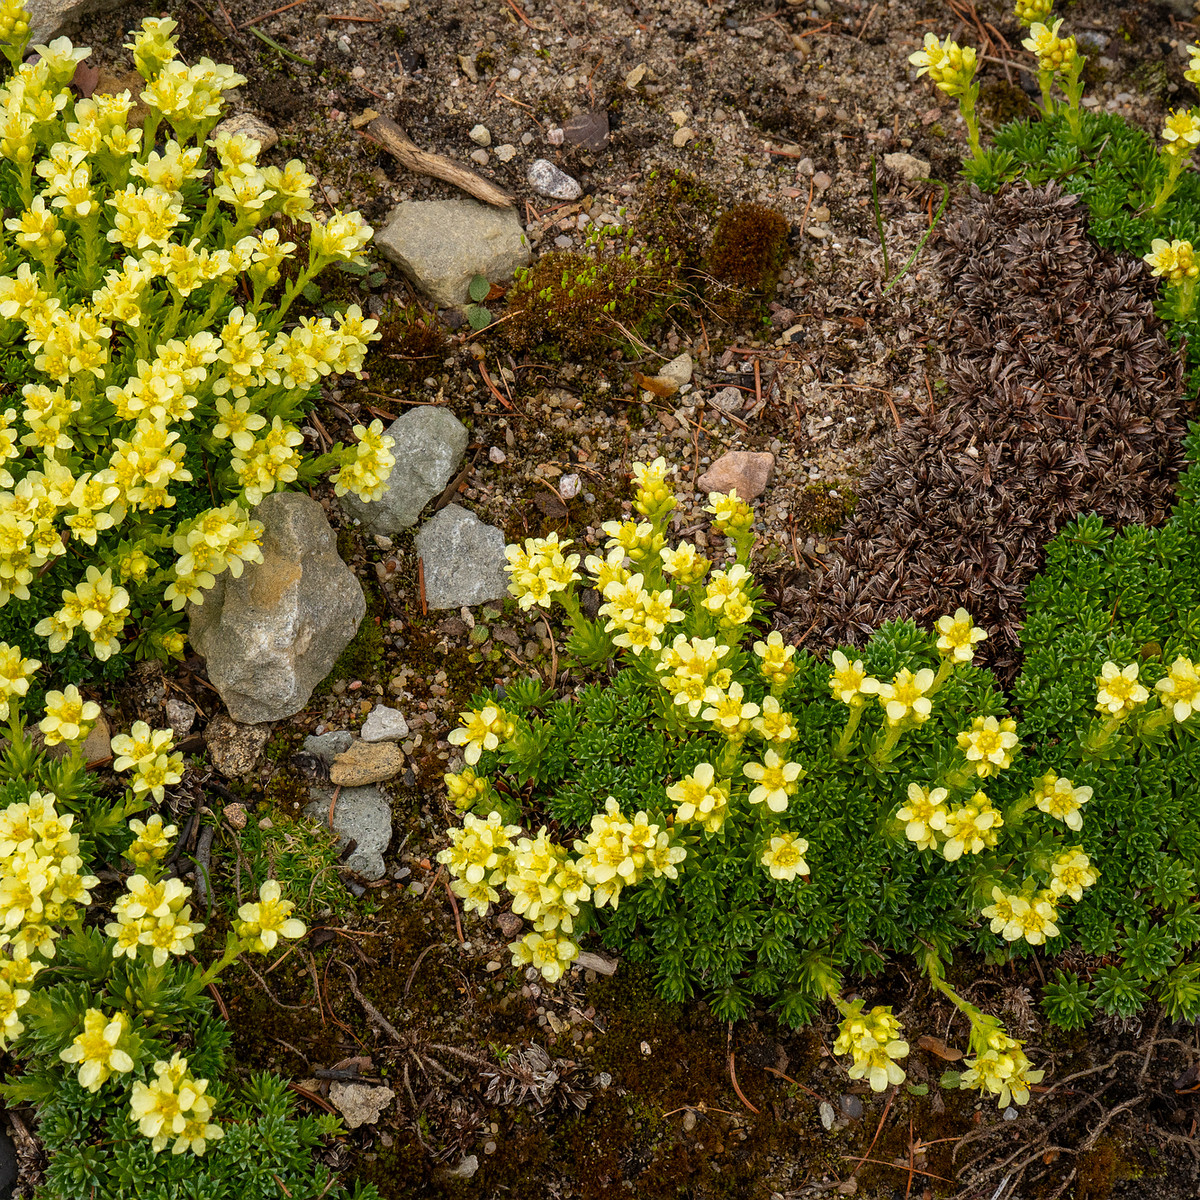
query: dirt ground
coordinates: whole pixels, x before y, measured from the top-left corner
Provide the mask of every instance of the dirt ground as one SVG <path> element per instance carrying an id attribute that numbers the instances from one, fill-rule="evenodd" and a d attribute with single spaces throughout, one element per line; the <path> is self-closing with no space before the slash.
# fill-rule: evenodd
<path id="1" fill-rule="evenodd" d="M 607 353 L 581 361 L 533 361 L 442 312 L 428 365 L 399 383 L 384 361 L 330 391 L 317 412 L 334 440 L 354 421 L 416 403 L 443 403 L 470 427 L 473 444 L 460 500 L 513 538 L 552 529 L 594 545 L 600 522 L 620 510 L 632 462 L 664 454 L 687 485 L 724 449 L 768 449 L 777 456 L 775 479 L 760 502 L 761 567 L 781 596 L 837 554 L 837 529 L 849 505 L 829 511 L 829 488 L 846 495 L 892 431 L 929 400 L 943 373 L 948 300 L 928 247 L 884 298 L 883 253 L 870 198 L 873 156 L 891 274 L 911 256 L 933 220 L 942 191 L 883 168 L 883 155 L 907 150 L 954 190 L 966 139 L 956 111 L 906 64 L 927 30 L 980 42 L 970 4 L 937 0 L 817 0 L 809 4 L 589 3 L 585 0 L 303 0 L 270 13 L 273 0 L 187 0 L 171 4 L 185 57 L 228 61 L 249 78 L 234 106 L 265 119 L 282 137 L 268 161 L 300 157 L 319 178 L 326 204 L 359 208 L 378 226 L 398 200 L 451 197 L 453 189 L 404 171 L 359 131 L 368 110 L 394 118 L 420 146 L 464 161 L 515 194 L 535 251 L 582 246 L 587 228 L 636 213 L 654 173 L 688 172 L 716 191 L 720 208 L 751 200 L 780 210 L 790 226 L 789 255 L 763 322 L 735 328 L 710 311 L 666 317 L 638 357 Z M 385 1196 L 881 1197 L 1195 1197 L 1199 1179 L 1196 1031 L 1109 1021 L 1069 1036 L 1040 1025 L 1036 975 L 961 961 L 957 984 L 973 1001 L 1003 1012 L 1048 1074 L 1043 1090 L 1014 1118 L 936 1083 L 947 1064 L 935 1052 L 913 1050 L 908 1087 L 885 1100 L 851 1083 L 831 1053 L 832 1025 L 791 1032 L 763 1013 L 730 1031 L 705 1010 L 658 1001 L 648 976 L 622 963 L 611 978 L 585 967 L 554 988 L 510 970 L 497 921 L 458 920 L 432 863 L 450 815 L 440 777 L 453 761 L 445 735 L 477 686 L 550 666 L 548 629 L 498 605 L 466 614 L 421 614 L 410 539 L 365 539 L 346 529 L 340 544 L 369 591 L 368 632 L 357 661 L 272 738 L 272 753 L 245 791 L 278 808 L 302 806 L 302 778 L 292 759 L 305 732 L 354 727 L 379 696 L 404 710 L 409 771 L 392 788 L 396 818 L 387 879 L 313 935 L 303 956 L 266 980 L 234 973 L 225 980 L 239 1070 L 270 1067 L 295 1080 L 310 1104 L 327 1105 L 330 1067 L 395 1087 L 396 1103 L 382 1118 L 343 1137 L 329 1154 L 348 1177 L 373 1181 Z M 1198 34 L 1153 4 L 1079 0 L 1068 17 L 1097 47 L 1091 94 L 1104 106 L 1154 127 L 1181 84 L 1182 46 Z M 982 109 L 998 121 L 1025 111 L 1018 32 L 1005 7 L 989 1 L 972 10 L 992 38 Z M 899 965 L 862 992 L 952 1048 L 963 1024 Z M 124 32 L 159 6 L 133 4 L 85 22 L 78 37 L 117 78 L 129 71 Z M 646 405 L 632 379 L 687 348 L 698 363 L 689 395 Z M 533 157 L 547 157 L 583 184 L 582 200 L 564 205 L 533 195 L 524 174 Z M 601 150 L 571 145 L 558 131 L 585 112 L 606 113 L 611 135 Z M 385 266 L 386 280 L 359 299 L 380 315 L 420 299 Z M 175 682 L 210 718 L 220 710 L 193 661 Z M 736 422 L 703 402 L 730 383 L 748 399 Z M 678 528 L 700 525 L 703 496 L 685 492 Z M 581 496 L 564 504 L 554 481 L 575 472 L 585 481 Z M 491 132 L 485 163 L 470 135 L 478 123 Z M 390 1034 L 367 1017 L 371 1005 L 388 1020 Z"/>

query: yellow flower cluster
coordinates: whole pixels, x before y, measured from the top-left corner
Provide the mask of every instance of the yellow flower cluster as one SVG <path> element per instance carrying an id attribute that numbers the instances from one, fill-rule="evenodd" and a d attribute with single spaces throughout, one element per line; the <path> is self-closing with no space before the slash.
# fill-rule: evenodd
<path id="1" fill-rule="evenodd" d="M 638 484 L 633 505 L 634 510 L 650 521 L 662 520 L 677 506 L 673 490 L 667 485 L 667 479 L 674 469 L 668 468 L 665 459 L 660 456 L 651 463 L 637 463 L 633 465 L 633 474 Z"/>
<path id="2" fill-rule="evenodd" d="M 1175 239 L 1169 242 L 1161 238 L 1154 238 L 1152 242 L 1151 252 L 1145 255 L 1143 259 L 1151 268 L 1152 275 L 1163 278 L 1165 284 L 1177 287 L 1200 277 L 1200 264 L 1190 241 Z"/>
<path id="3" fill-rule="evenodd" d="M 753 582 L 748 569 L 739 563 L 726 570 L 715 572 L 707 584 L 704 598 L 700 602 L 703 607 L 719 618 L 720 624 L 725 628 L 745 625 L 753 619 L 755 610 L 747 589 Z"/>
<path id="4" fill-rule="evenodd" d="M 1193 110 L 1173 110 L 1165 120 L 1162 135 L 1164 143 L 1162 148 L 1164 153 L 1172 157 L 1183 159 L 1189 157 L 1200 142 L 1200 116 Z"/>
<path id="5" fill-rule="evenodd" d="M 125 857 L 138 869 L 151 869 L 163 858 L 170 847 L 170 839 L 174 838 L 178 831 L 175 825 L 163 826 L 162 817 L 156 813 L 145 823 L 135 819 L 130 821 L 129 825 L 136 835 L 135 839 L 127 850 Z"/>
<path id="6" fill-rule="evenodd" d="M 909 1044 L 898 1036 L 903 1029 L 888 1007 L 876 1006 L 868 1013 L 853 1011 L 842 1021 L 833 1049 L 835 1054 L 851 1054 L 854 1060 L 848 1072 L 851 1079 L 866 1078 L 873 1091 L 882 1092 L 890 1085 L 897 1085 L 903 1082 L 906 1074 L 896 1061 L 909 1054 Z"/>
<path id="7" fill-rule="evenodd" d="M 202 602 L 204 591 L 215 586 L 216 577 L 227 570 L 235 578 L 240 578 L 245 562 L 261 563 L 263 559 L 260 547 L 263 525 L 250 517 L 249 512 L 235 500 L 222 507 L 210 509 L 179 527 L 173 538 L 173 549 L 179 556 L 173 567 L 174 575 L 164 594 L 164 600 L 170 601 L 173 609 L 179 611 L 189 602 Z"/>
<path id="8" fill-rule="evenodd" d="M 461 727 L 452 731 L 448 736 L 450 744 L 464 747 L 464 759 L 469 766 L 477 764 L 483 751 L 495 751 L 503 741 L 512 736 L 514 728 L 513 723 L 508 713 L 498 706 L 489 705 L 482 709 L 460 713 Z"/>
<path id="9" fill-rule="evenodd" d="M 238 919 L 234 923 L 234 930 L 238 938 L 247 943 L 247 948 L 255 953 L 266 954 L 275 948 L 280 937 L 294 939 L 304 936 L 306 928 L 303 922 L 291 916 L 294 909 L 293 901 L 283 899 L 280 884 L 275 879 L 268 879 L 260 885 L 258 901 L 241 905 L 238 910 Z"/>
<path id="10" fill-rule="evenodd" d="M 964 608 L 960 607 L 952 616 L 944 615 L 938 618 L 935 627 L 938 634 L 937 649 L 944 657 L 959 665 L 971 663 L 974 658 L 976 645 L 987 638 L 987 632 L 975 625 L 971 616 Z"/>
<path id="11" fill-rule="evenodd" d="M 1053 0 L 1016 0 L 1014 14 L 1019 22 L 1027 27 L 1036 22 L 1045 22 L 1050 16 L 1053 10 Z"/>
<path id="12" fill-rule="evenodd" d="M 145 947 L 155 966 L 161 967 L 171 955 L 181 956 L 195 949 L 194 936 L 203 931 L 205 925 L 191 922 L 191 907 L 186 903 L 192 892 L 180 879 L 170 879 L 151 884 L 144 875 L 136 874 L 126 880 L 126 891 L 112 907 L 116 920 L 105 925 L 105 934 L 114 939 L 113 958 L 127 956 L 131 961 L 137 959 L 140 947 Z"/>
<path id="13" fill-rule="evenodd" d="M 510 577 L 509 591 L 518 601 L 518 606 L 526 612 L 535 604 L 547 609 L 551 607 L 554 595 L 565 590 L 581 577 L 576 571 L 580 558 L 579 554 L 564 555 L 565 551 L 572 545 L 571 541 L 559 542 L 556 531 L 545 538 L 531 538 L 526 540 L 524 548 L 511 544 L 506 547 L 507 570 Z"/>
<path id="14" fill-rule="evenodd" d="M 676 806 L 675 819 L 681 823 L 696 821 L 707 833 L 715 833 L 721 828 L 727 816 L 730 785 L 728 781 L 717 780 L 714 765 L 706 762 L 697 765 L 690 774 L 666 788 L 666 796 Z"/>
<path id="15" fill-rule="evenodd" d="M 1139 668 L 1137 664 L 1129 664 L 1122 668 L 1107 660 L 1103 665 L 1100 676 L 1095 678 L 1098 690 L 1096 707 L 1098 711 L 1118 721 L 1125 720 L 1145 704 L 1151 694 L 1139 681 Z"/>
<path id="16" fill-rule="evenodd" d="M 928 74 L 932 82 L 945 94 L 952 97 L 961 95 L 969 88 L 977 67 L 976 52 L 973 47 L 962 47 L 948 38 L 942 44 L 934 33 L 926 33 L 923 49 L 910 55 L 908 61 L 918 68 L 917 77 Z"/>
<path id="17" fill-rule="evenodd" d="M 699 555 L 694 544 L 684 541 L 674 549 L 664 546 L 660 551 L 664 572 L 673 578 L 683 587 L 689 587 L 701 581 L 711 566 L 710 560 Z"/>
<path id="18" fill-rule="evenodd" d="M 992 888 L 993 903 L 981 910 L 983 916 L 991 921 L 991 932 L 1001 934 L 1007 942 L 1023 938 L 1031 945 L 1042 945 L 1049 938 L 1058 936 L 1060 931 L 1055 922 L 1057 918 L 1057 905 L 1060 894 L 1048 889 L 1030 894 L 1007 894 L 998 885 Z"/>
<path id="19" fill-rule="evenodd" d="M 759 658 L 759 673 L 774 692 L 781 692 L 786 689 L 795 673 L 796 666 L 793 660 L 797 648 L 793 645 L 785 645 L 779 631 L 772 631 L 765 641 L 756 641 L 753 646 L 754 653 Z"/>
<path id="20" fill-rule="evenodd" d="M 239 563 L 245 556 L 208 543 L 194 569 L 150 575 L 179 487 L 193 480 L 184 462 L 190 451 L 211 465 L 209 484 L 249 505 L 299 477 L 302 436 L 291 420 L 304 393 L 330 373 L 358 372 L 377 325 L 354 306 L 337 317 L 306 318 L 290 332 L 281 328 L 294 294 L 330 262 L 358 260 L 372 231 L 356 213 L 335 213 L 323 224 L 312 214 L 314 181 L 299 162 L 259 167 L 260 144 L 242 135 L 207 138 L 221 113 L 223 93 L 245 80 L 205 58 L 191 67 L 178 59 L 173 20 L 148 18 L 129 44 L 146 85 L 139 98 L 151 110 L 144 129 L 127 127 L 136 99 L 128 92 L 77 99 L 69 88 L 77 63 L 90 52 L 59 39 L 16 68 L 0 90 L 0 156 L 9 161 L 15 198 L 4 225 L 11 249 L 9 274 L 0 277 L 0 310 L 12 348 L 27 358 L 21 405 L 0 411 L 0 602 L 30 599 L 30 586 L 57 563 L 61 569 L 44 585 L 62 588 L 63 607 L 37 627 L 57 653 L 82 626 L 100 660 L 117 654 L 130 608 L 152 612 L 163 587 L 172 582 L 172 603 L 202 599 L 203 580 Z M 380 422 L 354 429 L 359 442 L 325 456 L 337 490 L 377 499 L 393 462 Z M 309 260 L 279 303 L 265 298 L 296 249 L 272 223 L 278 219 L 308 224 Z M 62 577 L 71 541 L 93 549 L 97 561 L 70 587 Z M 0 10 L 0 31 L 18 40 L 28 32 L 28 16 L 10 0 Z M 239 286 L 248 298 L 214 330 L 211 322 Z M 137 516 L 134 543 L 116 541 Z M 210 149 L 219 163 L 208 186 Z"/>
<path id="21" fill-rule="evenodd" d="M 615 645 L 630 649 L 636 656 L 647 650 L 658 652 L 663 648 L 659 636 L 668 625 L 684 620 L 684 612 L 672 607 L 674 596 L 673 590 L 646 590 L 643 575 L 638 572 L 623 582 L 614 580 L 603 589 L 605 603 L 600 606 L 599 615 L 608 618 L 605 628 L 607 632 L 619 631 L 613 639 Z"/>
<path id="22" fill-rule="evenodd" d="M 1051 873 L 1050 890 L 1057 896 L 1066 896 L 1075 901 L 1081 900 L 1083 890 L 1095 884 L 1098 879 L 1098 872 L 1092 868 L 1089 857 L 1078 847 L 1071 847 L 1059 853 L 1051 865 Z"/>
<path id="23" fill-rule="evenodd" d="M 387 483 L 396 460 L 391 451 L 396 439 L 384 434 L 382 421 L 375 419 L 369 427 L 354 425 L 353 430 L 356 439 L 355 458 L 344 464 L 331 478 L 335 486 L 335 494 L 340 496 L 350 492 L 367 501 L 380 499 L 386 491 Z"/>
<path id="24" fill-rule="evenodd" d="M 574 841 L 578 869 L 592 890 L 592 899 L 596 907 L 617 907 L 621 888 L 636 884 L 646 877 L 675 879 L 678 875 L 677 864 L 683 861 L 687 852 L 684 847 L 672 845 L 669 833 L 650 821 L 645 812 L 638 812 L 631 822 L 623 816 L 615 799 L 609 796 L 604 811 L 593 816 L 590 831 L 585 839 Z"/>
<path id="25" fill-rule="evenodd" d="M 20 649 L 5 642 L 0 642 L 0 720 L 8 720 L 10 715 L 10 706 L 12 699 L 24 697 L 28 693 L 30 677 L 42 666 L 41 661 L 25 658 L 21 653 Z"/>
<path id="26" fill-rule="evenodd" d="M 809 874 L 809 867 L 803 856 L 808 850 L 808 842 L 794 834 L 785 832 L 771 837 L 769 844 L 760 857 L 761 865 L 765 867 L 773 879 L 793 883 L 798 875 L 805 876 Z"/>
<path id="27" fill-rule="evenodd" d="M 954 862 L 965 854 L 977 854 L 997 845 L 998 830 L 1004 825 L 1002 814 L 994 808 L 985 793 L 978 791 L 966 802 L 954 808 L 947 807 L 948 791 L 943 787 L 926 788 L 916 783 L 909 783 L 907 790 L 907 800 L 897 811 L 897 819 L 905 823 L 905 836 L 921 850 L 937 849 L 947 861 Z"/>
<path id="28" fill-rule="evenodd" d="M 121 1011 L 111 1018 L 102 1011 L 90 1008 L 84 1013 L 84 1030 L 75 1037 L 71 1045 L 59 1053 L 60 1061 L 79 1064 L 78 1083 L 90 1092 L 96 1093 L 113 1073 L 128 1073 L 134 1069 L 134 1060 L 121 1045 L 129 1031 L 129 1018 Z"/>
<path id="29" fill-rule="evenodd" d="M 36 624 L 35 632 L 47 639 L 52 652 L 60 652 L 72 638 L 75 630 L 81 626 L 90 638 L 95 657 L 103 662 L 119 651 L 120 645 L 118 637 L 130 612 L 128 590 L 113 582 L 111 567 L 103 572 L 93 565 L 86 567 L 85 578 L 76 587 L 62 591 L 63 608 Z"/>
<path id="30" fill-rule="evenodd" d="M 1197 672 L 1195 662 L 1181 654 L 1173 662 L 1166 676 L 1158 681 L 1154 686 L 1160 694 L 1160 700 L 1164 707 L 1169 708 L 1176 722 L 1181 724 L 1200 712 L 1200 676 Z"/>
<path id="31" fill-rule="evenodd" d="M 437 854 L 437 861 L 445 866 L 453 881 L 452 890 L 463 899 L 467 910 L 486 914 L 489 904 L 500 899 L 494 885 L 504 882 L 507 871 L 501 864 L 512 848 L 512 841 L 521 831 L 519 826 L 503 824 L 499 812 L 493 811 L 485 820 L 468 813 L 464 816 L 462 826 L 449 831 L 451 845 Z"/>
<path id="32" fill-rule="evenodd" d="M 690 640 L 683 634 L 678 634 L 671 645 L 662 649 L 655 670 L 661 673 L 661 685 L 672 695 L 674 703 L 686 708 L 690 717 L 695 718 L 700 712 L 710 687 L 726 689 L 732 681 L 732 672 L 720 666 L 721 660 L 728 655 L 730 647 L 719 643 L 713 638 L 704 639 L 693 636 Z"/>
<path id="33" fill-rule="evenodd" d="M 172 729 L 153 730 L 143 721 L 134 722 L 130 735 L 118 735 L 112 739 L 112 750 L 115 756 L 114 771 L 135 770 L 132 786 L 135 797 L 148 793 L 157 801 L 163 801 L 166 786 L 172 786 L 181 781 L 184 769 L 182 752 L 171 753 L 174 745 Z M 160 832 L 159 839 L 173 836 L 174 826 L 170 832 Z M 139 823 L 131 822 L 131 827 L 136 829 Z"/>
<path id="34" fill-rule="evenodd" d="M 701 713 L 702 720 L 712 723 L 714 728 L 732 741 L 743 739 L 753 728 L 754 719 L 759 716 L 761 710 L 758 704 L 744 699 L 744 690 L 740 683 L 732 682 L 725 689 L 710 683 L 703 698 L 708 706 Z"/>
<path id="35" fill-rule="evenodd" d="M 600 527 L 607 536 L 606 549 L 610 551 L 621 551 L 622 557 L 627 557 L 635 564 L 644 564 L 658 556 L 666 542 L 662 534 L 657 532 L 650 521 L 637 522 L 629 520 L 624 522 L 608 521 Z"/>
<path id="36" fill-rule="evenodd" d="M 206 1094 L 208 1080 L 193 1078 L 188 1069 L 188 1061 L 176 1053 L 170 1061 L 158 1060 L 154 1066 L 155 1077 L 148 1085 L 137 1079 L 133 1085 L 130 1102 L 131 1113 L 143 1135 L 152 1139 L 152 1150 L 158 1154 L 173 1140 L 172 1153 L 178 1155 L 188 1150 L 197 1155 L 204 1154 L 208 1142 L 223 1138 L 223 1130 L 211 1121 L 214 1103 Z"/>
<path id="37" fill-rule="evenodd" d="M 1030 37 L 1022 40 L 1022 46 L 1037 56 L 1040 71 L 1055 73 L 1069 69 L 1077 55 L 1076 39 L 1072 36 L 1061 38 L 1057 35 L 1063 22 L 1060 18 L 1050 28 L 1040 21 L 1033 22 L 1029 28 Z"/>
<path id="38" fill-rule="evenodd" d="M 704 507 L 704 511 L 714 515 L 713 523 L 717 530 L 735 540 L 746 535 L 752 528 L 754 520 L 753 508 L 738 496 L 735 488 L 727 494 L 716 492 L 709 493 L 709 504 Z"/>
<path id="39" fill-rule="evenodd" d="M 1011 766 L 1014 751 L 1019 745 L 1015 721 L 1009 717 L 999 720 L 993 716 L 975 718 L 970 730 L 961 732 L 957 736 L 957 743 L 980 778 L 988 778 Z"/>
<path id="40" fill-rule="evenodd" d="M 486 778 L 480 778 L 471 767 L 465 767 L 460 773 L 446 773 L 443 777 L 447 787 L 449 797 L 459 811 L 465 811 L 471 808 L 492 790 Z"/>
<path id="41" fill-rule="evenodd" d="M 985 1049 L 965 1061 L 960 1086 L 964 1088 L 972 1088 L 998 1096 L 998 1106 L 1005 1109 L 1011 1102 L 1020 1105 L 1028 1102 L 1030 1085 L 1040 1083 L 1046 1073 L 1042 1070 L 1031 1070 L 1031 1063 L 1022 1050 L 1022 1043 L 1007 1036 L 1002 1030 L 996 1029 L 987 1036 Z"/>
<path id="42" fill-rule="evenodd" d="M 1039 780 L 1033 789 L 1032 796 L 1036 807 L 1042 812 L 1065 823 L 1072 830 L 1078 832 L 1082 827 L 1081 807 L 1093 797 L 1093 788 L 1087 785 L 1076 787 L 1068 778 L 1060 777 L 1053 771 L 1047 771 Z"/>
<path id="43" fill-rule="evenodd" d="M 57 813 L 55 795 L 34 791 L 26 801 L 9 804 L 0 814 L 0 947 L 8 947 L 9 959 L 0 955 L 0 1009 L 6 1022 L 0 1039 L 17 1037 L 22 1030 L 15 1013 L 28 1000 L 28 992 L 14 985 L 29 982 L 46 964 L 35 959 L 53 959 L 59 927 L 77 918 L 80 908 L 91 903 L 90 889 L 97 887 L 100 880 L 84 873 L 78 835 L 72 832 L 73 815 Z"/>

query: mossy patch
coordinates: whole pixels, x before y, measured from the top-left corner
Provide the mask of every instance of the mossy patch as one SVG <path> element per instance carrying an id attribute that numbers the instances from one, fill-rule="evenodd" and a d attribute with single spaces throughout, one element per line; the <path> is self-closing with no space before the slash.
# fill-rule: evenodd
<path id="1" fill-rule="evenodd" d="M 795 508 L 795 515 L 798 525 L 807 531 L 818 536 L 831 536 L 841 528 L 853 510 L 857 498 L 845 483 L 823 481 L 805 486 Z"/>
<path id="2" fill-rule="evenodd" d="M 708 258 L 709 288 L 708 297 L 730 320 L 746 320 L 755 317 L 773 293 L 786 257 L 789 225 L 779 210 L 746 202 L 727 210 L 718 220 Z"/>

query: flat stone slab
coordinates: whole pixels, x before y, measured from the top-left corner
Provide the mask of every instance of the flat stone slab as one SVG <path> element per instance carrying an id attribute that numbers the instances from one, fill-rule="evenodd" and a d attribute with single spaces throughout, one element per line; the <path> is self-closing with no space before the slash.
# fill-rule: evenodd
<path id="1" fill-rule="evenodd" d="M 395 777 L 404 767 L 404 754 L 391 742 L 370 743 L 362 741 L 356 741 L 334 759 L 330 772 L 330 781 L 336 785 L 358 787 L 388 780 Z"/>
<path id="2" fill-rule="evenodd" d="M 391 840 L 392 826 L 392 813 L 389 799 L 375 786 L 342 788 L 338 795 L 332 827 L 343 848 L 353 839 L 357 846 L 345 862 L 348 867 L 363 878 L 372 881 L 382 878 L 385 872 L 383 854 Z M 334 788 L 315 787 L 311 789 L 312 802 L 304 808 L 305 815 L 326 826 Z"/>
<path id="3" fill-rule="evenodd" d="M 508 596 L 504 535 L 498 528 L 486 525 L 474 514 L 456 504 L 449 504 L 425 524 L 415 539 L 416 548 L 423 561 L 426 604 L 431 609 L 456 609 L 475 606 Z"/>
<path id="4" fill-rule="evenodd" d="M 516 269 L 528 265 L 531 259 L 529 243 L 515 209 L 494 207 L 467 198 L 441 201 L 411 201 L 400 204 L 391 212 L 386 227 L 374 235 L 374 245 L 385 258 L 399 266 L 418 288 L 443 307 L 461 307 L 467 303 L 470 280 L 479 273 L 493 283 L 510 279 Z"/>
<path id="5" fill-rule="evenodd" d="M 702 492 L 727 494 L 736 489 L 739 500 L 752 501 L 764 492 L 770 481 L 775 465 L 774 455 L 766 452 L 732 451 L 720 456 L 697 481 L 697 490 Z"/>

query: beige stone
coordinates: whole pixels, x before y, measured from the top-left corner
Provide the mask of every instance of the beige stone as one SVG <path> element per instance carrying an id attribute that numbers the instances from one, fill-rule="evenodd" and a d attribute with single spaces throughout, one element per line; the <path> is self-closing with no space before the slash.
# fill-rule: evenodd
<path id="1" fill-rule="evenodd" d="M 719 457 L 697 481 L 697 490 L 708 493 L 717 492 L 727 494 L 735 488 L 740 499 L 750 501 L 761 495 L 769 484 L 775 464 L 774 455 L 766 452 L 732 451 Z"/>
<path id="2" fill-rule="evenodd" d="M 371 743 L 357 740 L 344 752 L 336 756 L 330 769 L 330 779 L 333 784 L 345 787 L 358 787 L 394 778 L 404 767 L 404 754 L 391 742 Z"/>

